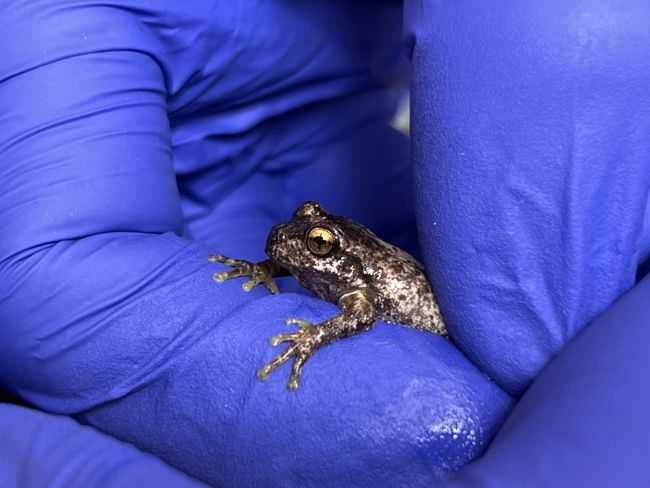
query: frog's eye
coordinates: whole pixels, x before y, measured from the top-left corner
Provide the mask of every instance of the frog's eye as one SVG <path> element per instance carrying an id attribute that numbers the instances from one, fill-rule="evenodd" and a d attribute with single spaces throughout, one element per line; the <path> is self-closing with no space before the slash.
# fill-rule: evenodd
<path id="1" fill-rule="evenodd" d="M 311 201 L 307 201 L 299 206 L 295 211 L 293 215 L 293 219 L 305 217 L 324 217 L 328 214 L 323 207 L 319 204 L 315 202 Z"/>
<path id="2" fill-rule="evenodd" d="M 335 251 L 338 246 L 339 241 L 337 235 L 331 230 L 324 227 L 317 226 L 311 228 L 306 235 L 306 244 L 311 253 L 317 256 L 324 257 Z"/>

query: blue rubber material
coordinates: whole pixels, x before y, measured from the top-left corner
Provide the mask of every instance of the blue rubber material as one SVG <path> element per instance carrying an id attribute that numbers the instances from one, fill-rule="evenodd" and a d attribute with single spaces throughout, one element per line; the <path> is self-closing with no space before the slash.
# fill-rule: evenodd
<path id="1" fill-rule="evenodd" d="M 400 8 L 391 4 L 312 2 L 308 5 L 282 2 L 199 3 L 190 10 L 170 1 L 142 7 L 140 2 L 50 2 L 37 5 L 21 1 L 0 10 L 5 25 L 0 44 L 8 47 L 0 76 L 1 154 L 0 212 L 4 237 L 0 243 L 0 278 L 7 284 L 1 303 L 0 374 L 2 385 L 44 410 L 73 415 L 120 439 L 125 440 L 204 481 L 220 486 L 265 485 L 281 479 L 285 485 L 370 485 L 381 479 L 394 485 L 426 485 L 480 454 L 504 417 L 512 399 L 478 371 L 444 338 L 406 328 L 379 324 L 370 332 L 319 351 L 306 366 L 300 391 L 287 392 L 288 365 L 275 372 L 266 384 L 257 380 L 254 371 L 279 352 L 266 342 L 275 333 L 287 330 L 284 319 L 297 316 L 319 322 L 336 313 L 336 307 L 299 293 L 270 297 L 264 289 L 243 293 L 240 280 L 216 285 L 210 275 L 219 268 L 205 260 L 209 251 L 251 259 L 262 258 L 265 237 L 272 224 L 286 219 L 304 198 L 318 199 L 332 211 L 359 219 L 384 237 L 415 249 L 414 214 L 407 140 L 389 128 L 398 89 L 406 83 L 400 28 Z M 36 33 L 17 44 L 10 42 L 25 31 Z"/>
<path id="2" fill-rule="evenodd" d="M 502 0 L 483 5 L 463 1 L 453 6 L 438 1 L 408 2 L 405 14 L 409 52 L 412 58 L 412 127 L 418 221 L 427 266 L 434 271 L 431 277 L 455 340 L 467 356 L 510 394 L 520 395 L 550 358 L 557 354 L 572 337 L 635 283 L 637 268 L 650 252 L 650 226 L 644 213 L 648 204 L 650 147 L 644 142 L 650 129 L 650 61 L 650 34 L 645 27 L 650 17 L 650 6 L 641 0 L 623 3 L 613 0 L 558 0 L 521 5 Z"/>
<path id="3" fill-rule="evenodd" d="M 550 460 L 542 477 L 560 485 L 593 459 L 604 464 L 591 480 L 594 487 L 616 471 L 602 453 L 626 441 L 629 465 L 641 471 L 642 436 L 581 436 L 574 448 L 567 437 L 556 436 L 567 467 L 562 471 L 553 465 L 554 453 L 539 446 L 535 463 L 523 462 L 533 440 L 558 413 L 554 395 L 573 406 L 602 402 L 602 410 L 567 416 L 576 431 L 589 432 L 619 404 L 634 405 L 644 373 L 643 359 L 636 356 L 622 377 L 598 375 L 568 390 L 566 379 L 587 357 L 567 342 L 595 317 L 615 327 L 646 319 L 648 299 L 642 284 L 610 309 L 614 300 L 634 285 L 637 268 L 649 252 L 647 144 L 647 6 L 632 1 L 633 13 L 619 11 L 616 2 L 561 2 L 523 6 L 407 1 L 403 17 L 412 79 L 412 178 L 407 140 L 389 128 L 398 89 L 405 84 L 400 7 L 397 2 L 196 1 L 190 10 L 180 2 L 9 1 L 1 6 L 0 127 L 0 386 L 43 410 L 70 415 L 156 456 L 195 477 L 216 486 L 428 486 L 474 479 L 535 479 L 535 469 Z M 307 363 L 299 392 L 287 393 L 288 366 L 283 366 L 264 384 L 255 379 L 255 370 L 278 353 L 266 340 L 287 327 L 283 319 L 295 316 L 318 322 L 336 313 L 336 307 L 301 292 L 270 296 L 263 288 L 243 293 L 240 280 L 217 285 L 210 279 L 217 266 L 205 261 L 208 251 L 249 259 L 261 259 L 266 232 L 305 199 L 320 200 L 330 211 L 355 217 L 384 237 L 416 253 L 415 220 L 423 256 L 458 348 L 439 336 L 379 323 L 369 332 L 322 349 Z M 520 395 L 549 360 L 560 351 L 558 373 L 543 372 L 484 458 L 454 478 L 451 473 L 481 455 Z M 612 350 L 600 342 L 587 345 L 613 369 L 643 338 L 620 334 Z M 71 451 L 68 466 L 52 463 L 52 470 L 76 470 L 77 456 Z M 510 472 L 506 462 L 519 455 L 521 471 Z M 644 421 L 631 406 L 627 426 Z M 602 396 L 614 386 L 619 388 L 608 404 Z M 280 285 L 284 291 L 298 290 L 287 278 Z M 30 460 L 17 456 L 15 469 Z"/>
<path id="4" fill-rule="evenodd" d="M 89 427 L 83 427 L 70 418 L 51 415 L 14 405 L 0 403 L 0 486 L 8 488 L 75 487 L 99 488 L 108 486 L 118 488 L 139 488 L 143 486 L 162 486 L 170 488 L 198 488 L 206 486 L 171 468 L 152 455 L 141 452 L 133 447 L 98 432 Z"/>
<path id="5" fill-rule="evenodd" d="M 650 446 L 650 425 L 645 421 L 650 401 L 650 388 L 647 379 L 650 374 L 650 359 L 647 353 L 650 334 L 648 307 L 650 300 L 650 276 L 646 278 L 590 324 L 544 369 L 518 404 L 483 457 L 460 472 L 454 480 L 442 485 L 446 488 L 491 488 L 527 486 L 569 488 L 583 486 L 602 488 L 617 486 L 639 488 L 647 486 L 650 479 L 650 467 L 647 462 L 647 453 Z"/>

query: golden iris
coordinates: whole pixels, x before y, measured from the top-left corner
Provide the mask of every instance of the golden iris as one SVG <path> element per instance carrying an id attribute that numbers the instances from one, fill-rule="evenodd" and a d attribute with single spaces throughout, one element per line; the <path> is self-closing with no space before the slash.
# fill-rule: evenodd
<path id="1" fill-rule="evenodd" d="M 331 253 L 335 248 L 337 244 L 337 238 L 334 232 L 328 228 L 320 227 L 313 227 L 308 232 L 306 238 L 306 244 L 309 250 L 314 254 L 318 256 L 325 256 Z"/>

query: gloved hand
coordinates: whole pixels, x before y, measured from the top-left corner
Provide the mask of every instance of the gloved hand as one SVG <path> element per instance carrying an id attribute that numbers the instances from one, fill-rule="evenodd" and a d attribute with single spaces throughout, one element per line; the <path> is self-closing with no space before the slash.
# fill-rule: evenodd
<path id="1" fill-rule="evenodd" d="M 589 325 L 541 373 L 513 411 L 486 453 L 480 460 L 469 465 L 443 486 L 451 488 L 496 488 L 506 486 L 553 486 L 563 488 L 582 486 L 609 488 L 614 486 L 645 487 L 650 479 L 650 468 L 647 462 L 650 434 L 647 416 L 650 394 L 647 378 L 650 373 L 648 310 L 650 299 L 650 276 L 646 278 Z"/>
<path id="2" fill-rule="evenodd" d="M 507 421 L 485 456 L 444 486 L 499 487 L 647 486 L 650 476 L 647 465 L 649 429 L 646 418 L 650 397 L 647 381 L 650 364 L 647 352 L 650 285 L 647 279 L 635 286 L 637 269 L 650 255 L 649 187 L 650 77 L 649 7 L 647 2 L 563 1 L 523 3 L 507 2 L 474 3 L 406 2 L 405 21 L 412 64 L 412 128 L 418 217 L 426 265 L 433 270 L 432 280 L 451 331 L 460 349 L 503 388 L 519 396 L 554 355 L 560 356 L 539 376 Z M 562 348 L 594 318 L 598 317 L 571 345 Z M 612 302 L 633 287 L 619 302 Z"/>
<path id="3" fill-rule="evenodd" d="M 196 488 L 206 486 L 167 466 L 152 455 L 143 453 L 130 446 L 95 431 L 88 427 L 82 427 L 71 419 L 47 414 L 11 404 L 0 404 L 0 487 L 13 487 L 36 488 L 48 486 L 137 488 L 143 486 L 162 486 L 172 488 Z"/>
<path id="4" fill-rule="evenodd" d="M 149 4 L 133 1 L 89 1 L 4 2 L 0 8 L 3 61 L 0 65 L 0 284 L 0 384 L 44 410 L 73 415 L 168 462 L 194 476 L 218 486 L 425 486 L 480 454 L 508 410 L 512 399 L 468 362 L 451 343 L 433 334 L 379 323 L 371 331 L 318 351 L 306 366 L 299 391 L 287 393 L 288 364 L 261 384 L 255 377 L 256 369 L 277 354 L 266 339 L 285 329 L 284 319 L 297 316 L 316 322 L 332 316 L 337 307 L 300 293 L 271 296 L 262 288 L 244 294 L 238 282 L 212 283 L 208 251 L 250 259 L 260 258 L 270 225 L 286 218 L 305 197 L 319 200 L 333 212 L 357 218 L 390 240 L 407 242 L 413 230 L 407 143 L 387 126 L 395 104 L 389 87 L 400 81 L 404 70 L 393 61 L 400 54 L 400 11 L 389 2 L 195 2 L 191 8 L 174 1 Z"/>

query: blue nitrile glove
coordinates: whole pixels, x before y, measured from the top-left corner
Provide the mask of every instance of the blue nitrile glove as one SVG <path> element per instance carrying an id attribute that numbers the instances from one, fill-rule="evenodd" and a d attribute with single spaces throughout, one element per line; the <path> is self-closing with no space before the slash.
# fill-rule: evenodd
<path id="1" fill-rule="evenodd" d="M 0 10 L 3 59 L 0 65 L 0 331 L 0 385 L 45 410 L 73 415 L 118 438 L 128 441 L 196 477 L 219 486 L 425 486 L 479 454 L 509 409 L 511 398 L 470 364 L 453 344 L 436 335 L 380 323 L 369 332 L 322 349 L 307 363 L 298 392 L 286 391 L 289 364 L 274 372 L 266 384 L 255 379 L 255 371 L 279 352 L 266 343 L 293 315 L 318 322 L 336 313 L 336 306 L 299 293 L 270 296 L 262 287 L 244 294 L 238 280 L 217 285 L 210 278 L 216 267 L 205 260 L 209 251 L 250 259 L 261 258 L 265 237 L 272 223 L 287 219 L 301 199 L 320 199 L 331 211 L 356 217 L 386 237 L 406 242 L 414 227 L 406 142 L 386 125 L 395 105 L 387 86 L 400 83 L 403 71 L 398 64 L 400 10 L 382 2 L 193 2 L 103 2 L 50 0 L 41 2 L 4 2 Z"/>
<path id="2" fill-rule="evenodd" d="M 647 486 L 650 478 L 647 463 L 649 429 L 646 412 L 650 406 L 648 336 L 650 321 L 650 283 L 635 284 L 637 271 L 650 252 L 650 220 L 648 216 L 650 105 L 650 7 L 647 2 L 583 1 L 554 1 L 545 2 L 444 3 L 431 1 L 406 3 L 405 22 L 412 63 L 412 127 L 418 216 L 426 265 L 437 270 L 431 277 L 455 341 L 467 356 L 509 393 L 520 394 L 555 354 L 561 354 L 535 382 L 482 460 L 462 472 L 453 486 L 520 487 Z M 596 316 L 597 320 L 563 351 L 564 346 Z M 619 303 L 614 300 L 634 287 Z"/>
<path id="3" fill-rule="evenodd" d="M 206 486 L 171 468 L 150 454 L 146 454 L 126 444 L 119 442 L 88 427 L 82 427 L 70 418 L 50 415 L 15 405 L 0 403 L 0 486 L 4 488 L 20 487 L 25 488 L 38 488 L 56 486 L 94 488 L 108 487 L 115 488 L 140 488 L 144 486 L 158 486 L 168 488 L 196 488 Z"/>
<path id="4" fill-rule="evenodd" d="M 647 420 L 650 397 L 650 356 L 647 351 L 650 344 L 650 322 L 648 308 L 650 301 L 650 276 L 646 278 L 590 324 L 543 370 L 514 410 L 484 456 L 461 471 L 453 481 L 442 486 L 452 488 L 549 487 L 569 488 L 585 486 L 597 488 L 624 487 L 635 488 L 647 487 L 650 482 L 650 465 L 647 460 L 650 449 L 650 425 Z"/>

